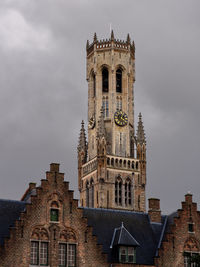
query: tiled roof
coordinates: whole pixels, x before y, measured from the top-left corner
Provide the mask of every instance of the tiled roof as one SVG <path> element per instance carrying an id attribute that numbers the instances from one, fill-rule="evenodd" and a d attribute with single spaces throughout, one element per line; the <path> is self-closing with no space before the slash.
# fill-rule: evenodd
<path id="1" fill-rule="evenodd" d="M 112 240 L 110 248 L 112 248 L 114 246 L 122 245 L 131 246 L 135 246 L 133 247 L 139 246 L 139 244 L 135 239 L 128 231 L 124 226 L 122 221 L 122 223 L 121 227 L 117 228 L 114 229 L 113 237 Z"/>
<path id="2" fill-rule="evenodd" d="M 130 234 L 140 245 L 136 248 L 136 264 L 142 264 L 153 265 L 160 238 L 162 233 L 163 228 L 164 216 L 162 219 L 162 224 L 156 223 L 151 223 L 149 219 L 148 214 L 130 211 L 125 211 L 106 209 L 83 208 L 83 212 L 84 216 L 88 219 L 88 225 L 93 227 L 93 234 L 97 236 L 98 243 L 103 245 L 103 252 L 108 253 L 108 262 L 113 262 L 117 259 L 113 258 L 111 245 L 115 228 L 119 228 L 123 222 L 124 226 Z"/>
<path id="3" fill-rule="evenodd" d="M 5 236 L 6 237 L 9 237 L 9 227 L 13 227 L 16 220 L 19 219 L 20 213 L 21 212 L 25 210 L 25 202 L 21 201 L 8 200 L 4 200 L 0 199 L 0 245 L 3 245 Z"/>

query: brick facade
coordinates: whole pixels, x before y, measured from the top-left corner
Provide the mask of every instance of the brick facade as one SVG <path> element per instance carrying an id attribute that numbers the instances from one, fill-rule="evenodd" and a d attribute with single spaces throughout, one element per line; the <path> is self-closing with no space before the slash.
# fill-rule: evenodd
<path id="1" fill-rule="evenodd" d="M 64 174 L 59 172 L 59 164 L 51 164 L 51 168 L 50 171 L 46 172 L 46 179 L 41 179 L 41 186 L 35 188 L 35 184 L 31 183 L 29 188 L 23 197 L 23 200 L 31 191 L 36 190 L 36 195 L 32 195 L 30 198 L 31 202 L 26 204 L 26 211 L 20 214 L 20 218 L 10 230 L 10 238 L 6 239 L 3 247 L 0 248 L 0 267 L 28 267 L 30 263 L 30 244 L 31 240 L 41 240 L 48 242 L 48 258 L 49 266 L 58 266 L 58 249 L 59 242 L 67 242 L 72 244 L 76 244 L 76 267 L 93 267 L 100 266 L 98 267 L 108 266 L 106 256 L 102 252 L 102 246 L 97 244 L 96 237 L 92 235 L 92 230 L 90 226 L 88 228 L 87 219 L 83 218 L 82 210 L 78 208 L 78 200 L 73 200 L 73 191 L 69 191 L 69 183 L 64 181 Z M 50 209 L 53 202 L 58 203 L 59 215 L 59 222 L 50 222 Z"/>
<path id="2" fill-rule="evenodd" d="M 161 247 L 159 251 L 158 257 L 156 260 L 156 266 L 177 267 L 181 267 L 185 266 L 184 263 L 184 253 L 200 253 L 200 213 L 197 209 L 197 204 L 192 202 L 192 194 L 186 194 L 184 203 L 182 201 L 182 208 L 177 211 L 173 218 L 173 221 L 164 237 Z M 189 224 L 193 225 L 190 230 Z"/>

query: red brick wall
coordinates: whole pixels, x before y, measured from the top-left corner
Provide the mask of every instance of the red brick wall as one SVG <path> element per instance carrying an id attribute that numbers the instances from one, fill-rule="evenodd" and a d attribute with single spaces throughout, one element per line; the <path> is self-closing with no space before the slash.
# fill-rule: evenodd
<path id="1" fill-rule="evenodd" d="M 87 227 L 87 220 L 82 217 L 82 210 L 78 208 L 78 201 L 73 199 L 73 192 L 68 189 L 68 182 L 64 182 L 64 174 L 58 172 L 58 165 L 51 165 L 51 171 L 46 173 L 46 179 L 41 181 L 41 186 L 37 188 L 37 196 L 31 196 L 31 204 L 27 204 L 26 212 L 21 214 L 20 220 L 16 222 L 15 228 L 10 230 L 10 238 L 5 241 L 5 246 L 0 248 L 0 267 L 28 267 L 30 262 L 30 240 L 38 234 L 44 238 L 49 240 L 49 266 L 53 267 L 58 266 L 58 246 L 63 237 L 65 232 L 69 242 L 77 243 L 77 267 L 104 267 L 110 266 L 107 262 L 107 256 L 102 253 L 102 247 L 97 244 L 97 240 L 92 234 L 92 229 Z M 59 203 L 59 223 L 50 223 L 50 216 L 49 212 L 52 201 Z M 87 230 L 87 244 L 85 241 L 85 233 Z M 72 211 L 70 214 L 70 201 L 72 204 Z"/>
<path id="2" fill-rule="evenodd" d="M 178 217 L 174 219 L 174 224 L 171 226 L 170 231 L 164 238 L 161 249 L 159 251 L 159 257 L 156 261 L 156 266 L 171 267 L 184 267 L 184 262 L 183 251 L 200 251 L 200 214 L 197 210 L 197 206 L 196 203 L 192 203 L 192 197 L 189 193 L 186 197 L 185 202 L 182 202 L 182 209 L 178 210 Z M 192 222 L 194 227 L 194 233 L 188 233 L 188 222 Z"/>

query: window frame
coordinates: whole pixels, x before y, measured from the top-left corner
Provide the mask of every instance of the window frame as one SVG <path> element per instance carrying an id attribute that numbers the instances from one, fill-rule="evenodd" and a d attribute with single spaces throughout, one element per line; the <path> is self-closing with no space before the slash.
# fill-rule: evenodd
<path id="1" fill-rule="evenodd" d="M 76 257 L 77 253 L 77 243 L 69 242 L 64 242 L 60 241 L 58 245 L 59 245 L 58 247 L 59 251 L 58 254 L 58 266 L 61 267 L 76 267 L 77 265 L 77 261 Z M 64 245 L 65 247 L 66 254 L 65 257 L 65 265 L 60 265 L 60 245 Z M 68 260 L 69 261 L 68 257 L 69 253 L 69 246 L 73 246 L 75 247 L 74 254 L 74 265 L 69 265 L 69 264 Z"/>
<path id="2" fill-rule="evenodd" d="M 194 228 L 194 223 L 188 222 L 188 233 L 195 233 Z M 191 230 L 190 227 L 191 225 L 192 227 L 192 231 L 189 230 Z"/>
<path id="3" fill-rule="evenodd" d="M 108 93 L 109 91 L 109 71 L 107 67 L 103 67 L 101 72 L 102 74 L 102 93 Z"/>
<path id="4" fill-rule="evenodd" d="M 121 68 L 117 68 L 116 73 L 116 93 L 122 93 L 122 78 L 123 72 Z"/>
<path id="5" fill-rule="evenodd" d="M 184 267 L 196 267 L 199 265 L 196 263 L 191 263 L 190 261 L 192 257 L 193 256 L 198 254 L 199 256 L 200 252 L 190 251 L 185 251 L 183 252 L 184 260 Z"/>
<path id="6" fill-rule="evenodd" d="M 53 223 L 58 223 L 59 221 L 59 208 L 51 207 L 50 208 L 50 222 Z M 52 211 L 56 211 L 57 212 L 56 217 L 57 215 L 57 220 L 52 220 L 52 215 L 53 217 L 52 212 Z"/>
<path id="7" fill-rule="evenodd" d="M 30 247 L 32 251 L 32 245 L 33 243 L 37 243 L 38 244 L 37 255 L 37 264 L 33 263 L 32 262 L 32 258 L 31 254 L 33 253 L 30 253 L 30 262 L 29 266 L 33 267 L 44 266 L 49 266 L 49 240 L 39 240 L 31 239 L 30 242 Z M 40 263 L 41 257 L 41 244 L 45 244 L 43 243 L 47 244 L 46 257 L 47 263 L 45 264 Z"/>
<path id="8" fill-rule="evenodd" d="M 120 246 L 119 249 L 119 262 L 122 263 L 136 263 L 136 248 L 132 246 Z M 133 250 L 133 254 L 130 254 L 129 252 L 129 248 L 132 248 Z M 129 261 L 129 257 L 131 256 L 133 257 L 133 261 Z M 122 250 L 125 250 L 125 254 L 122 254 Z M 122 260 L 122 256 L 125 256 L 125 260 Z"/>

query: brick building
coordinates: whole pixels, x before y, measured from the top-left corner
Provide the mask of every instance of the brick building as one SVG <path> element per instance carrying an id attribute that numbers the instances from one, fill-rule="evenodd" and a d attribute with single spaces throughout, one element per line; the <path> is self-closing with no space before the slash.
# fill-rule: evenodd
<path id="1" fill-rule="evenodd" d="M 200 253 L 200 214 L 197 210 L 197 204 L 192 202 L 192 195 L 188 193 L 180 209 L 169 215 L 161 215 L 159 199 L 151 198 L 149 202 L 148 212 L 146 212 L 145 188 L 146 184 L 146 142 L 142 118 L 140 113 L 136 136 L 134 126 L 134 92 L 133 87 L 135 79 L 135 47 L 128 34 L 126 41 L 116 40 L 113 31 L 109 40 L 98 40 L 95 33 L 92 44 L 87 43 L 88 119 L 88 142 L 87 140 L 83 121 L 81 128 L 78 149 L 78 182 L 80 194 L 80 203 L 73 198 L 73 191 L 69 191 L 69 183 L 64 180 L 64 174 L 59 171 L 59 164 L 53 162 L 50 166 L 50 170 L 46 172 L 46 178 L 41 180 L 41 186 L 31 183 L 20 201 L 8 200 L 0 200 L 0 267 L 34 267 L 39 266 L 64 267 L 115 267 L 132 266 L 167 267 L 200 266 L 191 260 Z"/>

